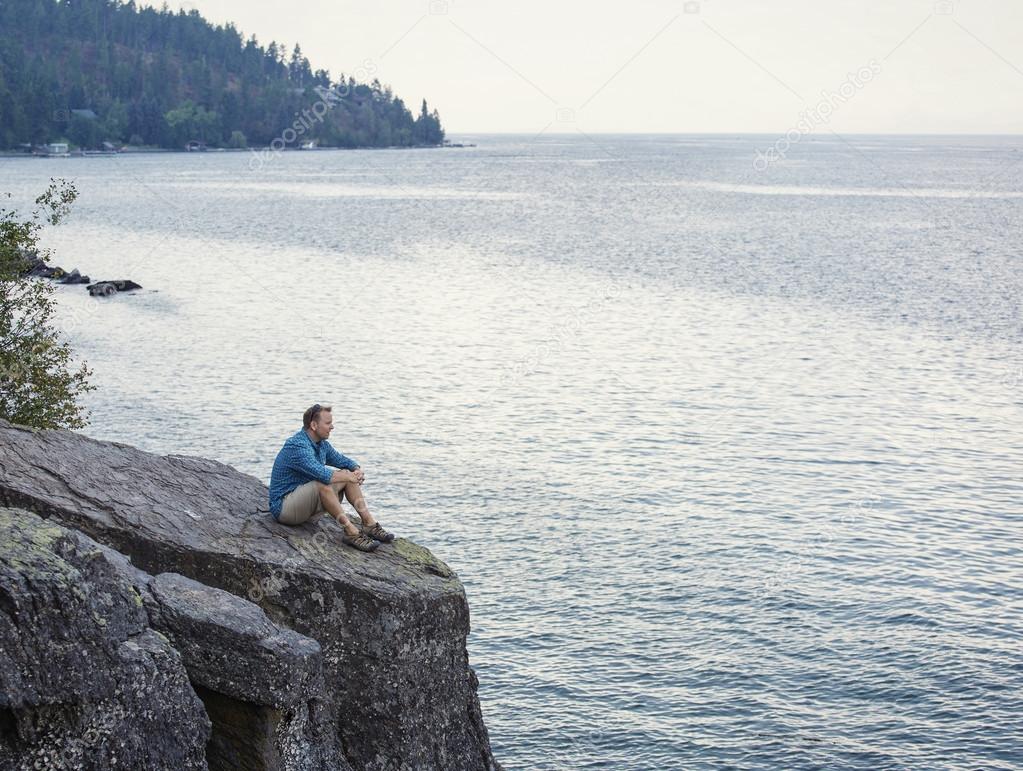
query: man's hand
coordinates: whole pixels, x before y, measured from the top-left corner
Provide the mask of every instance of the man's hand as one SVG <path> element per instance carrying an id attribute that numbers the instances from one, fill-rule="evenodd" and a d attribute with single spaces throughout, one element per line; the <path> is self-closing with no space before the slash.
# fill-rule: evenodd
<path id="1" fill-rule="evenodd" d="M 364 473 L 361 468 L 357 468 L 352 471 L 352 473 L 356 482 L 361 485 L 363 482 L 365 477 Z"/>
<path id="2" fill-rule="evenodd" d="M 354 470 L 338 469 L 332 473 L 332 482 L 338 482 L 343 483 L 356 482 L 362 485 L 362 480 L 364 476 L 360 470 Z"/>

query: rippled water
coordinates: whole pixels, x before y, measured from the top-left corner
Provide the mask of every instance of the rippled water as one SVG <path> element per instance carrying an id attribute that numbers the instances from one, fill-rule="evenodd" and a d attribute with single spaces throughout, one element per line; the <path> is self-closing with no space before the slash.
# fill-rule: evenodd
<path id="1" fill-rule="evenodd" d="M 72 176 L 82 192 L 71 222 L 47 236 L 62 264 L 102 278 L 133 278 L 147 291 L 106 301 L 90 300 L 81 288 L 61 288 L 61 321 L 96 373 L 91 434 L 153 449 L 212 456 L 266 479 L 278 446 L 313 400 L 337 404 L 334 444 L 367 468 L 366 496 L 385 525 L 430 547 L 460 572 L 474 617 L 469 649 L 495 751 L 509 769 L 1018 768 L 1023 764 L 1023 523 L 1023 229 L 1023 140 L 999 138 L 818 138 L 793 148 L 785 162 L 757 172 L 752 161 L 775 137 L 480 137 L 474 150 L 291 153 L 253 169 L 244 153 L 0 161 L 3 187 L 24 202 L 52 175 Z"/>

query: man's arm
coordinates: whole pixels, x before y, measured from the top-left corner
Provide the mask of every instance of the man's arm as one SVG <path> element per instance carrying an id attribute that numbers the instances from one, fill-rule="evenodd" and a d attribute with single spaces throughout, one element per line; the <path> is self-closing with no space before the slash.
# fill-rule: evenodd
<path id="1" fill-rule="evenodd" d="M 326 458 L 327 464 L 339 468 L 349 470 L 354 470 L 359 468 L 359 464 L 352 459 L 342 454 L 333 448 L 328 442 L 326 448 Z"/>

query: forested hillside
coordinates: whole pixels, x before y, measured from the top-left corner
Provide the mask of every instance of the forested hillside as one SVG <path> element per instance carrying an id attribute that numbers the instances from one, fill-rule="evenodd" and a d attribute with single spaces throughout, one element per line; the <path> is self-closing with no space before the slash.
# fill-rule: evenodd
<path id="1" fill-rule="evenodd" d="M 264 47 L 252 36 L 247 39 L 231 24 L 214 27 L 196 11 L 176 12 L 112 0 L 0 0 L 0 149 L 65 140 L 84 148 L 99 147 L 103 142 L 180 148 L 192 141 L 212 146 L 294 146 L 313 139 L 321 146 L 362 147 L 429 145 L 442 143 L 444 135 L 437 112 L 429 110 L 424 100 L 416 118 L 399 98 L 375 79 L 367 83 L 312 67 L 297 44 L 289 51 L 274 41 Z M 362 68 L 371 77 L 372 65 Z"/>

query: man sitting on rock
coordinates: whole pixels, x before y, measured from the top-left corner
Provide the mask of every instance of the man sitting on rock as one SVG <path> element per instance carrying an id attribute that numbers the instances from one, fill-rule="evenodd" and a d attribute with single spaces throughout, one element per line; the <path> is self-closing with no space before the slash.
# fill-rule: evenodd
<path id="1" fill-rule="evenodd" d="M 276 521 L 288 525 L 298 525 L 311 519 L 316 522 L 326 510 L 344 529 L 343 541 L 361 551 L 370 552 L 378 547 L 378 542 L 388 543 L 394 540 L 394 535 L 386 531 L 370 514 L 360 488 L 364 480 L 364 474 L 358 463 L 335 450 L 327 440 L 333 428 L 332 407 L 315 404 L 303 413 L 303 428 L 287 439 L 277 456 L 272 469 L 269 492 L 270 510 Z M 353 524 L 345 515 L 341 506 L 342 495 L 347 498 L 361 518 L 361 528 Z"/>

